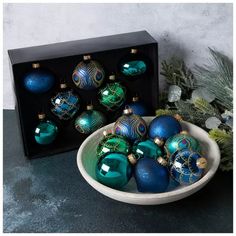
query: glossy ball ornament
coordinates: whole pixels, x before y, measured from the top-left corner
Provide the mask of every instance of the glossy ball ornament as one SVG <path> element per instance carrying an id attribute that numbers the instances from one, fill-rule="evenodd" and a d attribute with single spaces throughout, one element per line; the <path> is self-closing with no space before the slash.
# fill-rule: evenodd
<path id="1" fill-rule="evenodd" d="M 87 111 L 85 111 L 80 115 L 76 118 L 75 122 L 75 126 L 76 130 L 80 132 L 80 133 L 89 134 L 95 131 L 105 125 L 106 121 L 106 119 L 104 115 L 99 111 L 93 110 L 93 106 L 92 105 L 88 105 L 87 107 Z"/>
<path id="2" fill-rule="evenodd" d="M 32 93 L 39 94 L 44 93 L 48 91 L 54 86 L 55 82 L 55 78 L 53 74 L 49 71 L 41 68 L 39 63 L 33 63 L 32 66 L 33 70 L 25 75 L 23 82 L 25 89 Z"/>
<path id="3" fill-rule="evenodd" d="M 125 137 L 129 140 L 131 141 L 140 140 L 146 136 L 147 132 L 147 126 L 145 122 L 140 116 L 136 115 L 133 114 L 131 109 L 128 107 L 127 106 L 123 112 L 123 114 L 115 123 L 114 128 L 114 132 L 119 135 L 121 135 Z"/>
<path id="4" fill-rule="evenodd" d="M 97 149 L 97 158 L 99 158 L 105 154 L 105 153 L 109 153 L 114 152 L 121 153 L 127 156 L 129 154 L 131 147 L 131 146 L 127 140 L 122 136 L 115 134 L 111 133 L 113 132 L 104 131 L 104 137 L 99 143 Z"/>
<path id="5" fill-rule="evenodd" d="M 34 133 L 34 137 L 36 142 L 41 145 L 46 145 L 52 143 L 55 139 L 58 133 L 58 128 L 55 124 L 54 122 L 45 119 L 45 114 L 39 114 L 39 118 L 40 122 L 35 129 Z"/>
<path id="6" fill-rule="evenodd" d="M 135 170 L 134 174 L 137 186 L 137 188 L 139 192 L 143 192 L 158 193 L 165 192 L 168 186 L 169 182 L 169 174 L 168 169 L 164 166 L 160 165 L 156 160 L 150 158 L 144 157 L 139 160 L 135 166 Z"/>
<path id="7" fill-rule="evenodd" d="M 96 176 L 99 182 L 105 185 L 115 189 L 120 189 L 127 184 L 130 179 L 132 175 L 132 168 L 128 161 L 127 157 L 123 154 L 119 153 L 110 153 L 106 154 L 101 158 L 99 160 L 96 166 Z"/>
<path id="8" fill-rule="evenodd" d="M 188 185 L 194 183 L 200 179 L 203 176 L 205 168 L 207 167 L 207 160 L 198 153 L 187 149 L 184 149 L 180 151 L 177 151 L 173 154 L 170 156 L 169 163 L 169 169 L 171 177 L 182 185 Z"/>
<path id="9" fill-rule="evenodd" d="M 145 104 L 141 101 L 140 101 L 138 96 L 136 96 L 132 98 L 132 102 L 127 105 L 132 109 L 134 115 L 135 114 L 141 116 L 147 116 L 148 114 L 148 110 Z"/>
<path id="10" fill-rule="evenodd" d="M 149 137 L 155 141 L 158 145 L 162 146 L 166 140 L 170 137 L 179 133 L 182 131 L 182 128 L 178 120 L 172 116 L 166 115 L 162 115 L 157 117 L 152 120 L 149 126 Z"/>
<path id="11" fill-rule="evenodd" d="M 193 151 L 200 152 L 201 150 L 199 141 L 193 137 L 188 134 L 184 132 L 183 134 L 182 132 L 179 134 L 177 134 L 167 139 L 166 144 L 165 142 L 164 148 L 166 152 L 168 157 L 174 153 L 174 152 L 179 151 L 183 149 L 188 149 Z"/>
<path id="12" fill-rule="evenodd" d="M 86 55 L 85 57 L 84 55 L 84 60 L 79 63 L 74 70 L 72 75 L 72 79 L 76 86 L 81 89 L 88 90 L 92 90 L 97 88 L 101 86 L 105 77 L 105 73 L 103 68 L 102 67 L 97 61 L 91 60 L 91 59 L 90 55 Z"/>
<path id="13" fill-rule="evenodd" d="M 107 83 L 107 85 L 99 91 L 99 102 L 109 110 L 112 111 L 116 110 L 121 107 L 124 103 L 126 98 L 126 89 L 118 82 L 114 82 L 112 83 Z M 114 75 L 110 75 L 112 76 L 109 76 L 109 80 L 113 81 L 115 80 L 115 76 Z"/>
<path id="14" fill-rule="evenodd" d="M 80 100 L 78 96 L 70 89 L 68 89 L 66 84 L 65 83 L 61 83 L 63 84 L 60 84 L 60 90 L 55 96 L 51 98 L 51 102 L 52 106 L 51 110 L 53 114 L 57 116 L 60 120 L 68 120 L 74 117 L 75 113 L 76 114 L 80 107 Z"/>

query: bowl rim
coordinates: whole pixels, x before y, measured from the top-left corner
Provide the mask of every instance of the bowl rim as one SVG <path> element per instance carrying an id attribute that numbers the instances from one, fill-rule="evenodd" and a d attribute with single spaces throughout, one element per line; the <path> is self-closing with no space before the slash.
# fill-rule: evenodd
<path id="1" fill-rule="evenodd" d="M 213 147 L 217 152 L 213 161 L 212 166 L 202 178 L 196 182 L 190 185 L 187 185 L 182 188 L 161 193 L 142 193 L 128 192 L 115 189 L 109 187 L 104 185 L 91 177 L 87 172 L 84 167 L 82 161 L 82 153 L 89 140 L 100 132 L 101 132 L 101 129 L 106 129 L 115 123 L 111 123 L 97 130 L 93 133 L 87 137 L 81 145 L 77 153 L 77 165 L 80 172 L 83 177 L 92 187 L 96 186 L 96 190 L 104 194 L 104 192 L 109 192 L 109 195 L 117 196 L 118 195 L 122 195 L 122 197 L 130 198 L 135 199 L 143 199 L 144 197 L 147 199 L 154 199 L 152 198 L 158 199 L 174 197 L 181 194 L 186 194 L 193 191 L 194 189 L 198 189 L 202 187 L 213 177 L 219 166 L 220 162 L 220 150 L 217 144 L 214 140 L 210 139 L 209 135 L 206 131 L 199 127 L 189 122 L 185 121 L 181 121 L 181 123 L 186 123 L 189 127 L 189 125 L 201 130 L 201 132 L 205 133 L 208 137 Z M 154 116 L 142 117 L 145 119 L 154 119 Z"/>

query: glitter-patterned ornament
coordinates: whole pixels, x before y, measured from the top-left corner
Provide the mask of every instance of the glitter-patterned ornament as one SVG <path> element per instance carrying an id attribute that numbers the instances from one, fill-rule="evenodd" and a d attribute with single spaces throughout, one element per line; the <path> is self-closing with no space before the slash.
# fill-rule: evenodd
<path id="1" fill-rule="evenodd" d="M 109 110 L 112 111 L 119 109 L 124 103 L 126 98 L 126 89 L 118 82 L 114 82 L 115 80 L 115 75 L 108 76 L 110 81 L 114 81 L 111 83 L 107 83 L 106 86 L 99 91 L 99 102 Z"/>
<path id="2" fill-rule="evenodd" d="M 121 153 L 125 155 L 128 155 L 130 151 L 131 147 L 129 143 L 123 136 L 112 133 L 112 131 L 104 131 L 103 134 L 104 134 L 104 138 L 99 142 L 97 149 L 97 158 L 99 158 L 105 154 L 108 153 L 114 152 Z"/>
<path id="3" fill-rule="evenodd" d="M 148 109 L 146 105 L 141 101 L 140 100 L 138 96 L 134 96 L 132 99 L 132 102 L 127 105 L 128 106 L 132 109 L 133 113 L 133 114 L 141 116 L 147 116 L 148 114 Z"/>
<path id="4" fill-rule="evenodd" d="M 75 127 L 80 133 L 89 134 L 95 131 L 100 128 L 106 124 L 106 119 L 104 115 L 99 111 L 93 110 L 93 105 L 88 105 L 87 108 L 87 110 L 77 117 L 75 121 Z"/>
<path id="5" fill-rule="evenodd" d="M 55 124 L 55 123 L 49 120 L 45 119 L 45 115 L 44 113 L 40 113 L 38 116 L 40 122 L 35 129 L 34 133 L 34 137 L 36 142 L 41 145 L 46 145 L 52 143 L 55 139 L 58 133 L 58 128 Z"/>
<path id="6" fill-rule="evenodd" d="M 39 63 L 33 63 L 32 66 L 32 71 L 26 74 L 23 81 L 25 89 L 33 93 L 38 94 L 44 93 L 48 91 L 54 86 L 55 82 L 55 78 L 53 74 L 49 71 L 45 69 L 41 68 Z"/>
<path id="7" fill-rule="evenodd" d="M 144 120 L 139 116 L 132 113 L 132 109 L 131 109 L 128 107 L 126 107 L 123 112 L 123 114 L 115 123 L 114 128 L 114 132 L 119 135 L 121 135 L 127 138 L 128 140 L 133 141 L 140 140 L 144 138 L 146 136 L 147 132 L 147 126 Z"/>
<path id="8" fill-rule="evenodd" d="M 60 86 L 60 90 L 55 96 L 51 98 L 51 102 L 52 106 L 51 110 L 53 114 L 57 116 L 60 120 L 68 120 L 72 118 L 76 114 L 79 109 L 80 105 L 80 100 L 78 96 L 70 89 L 68 89 L 66 84 L 65 83 L 61 83 Z"/>
<path id="9" fill-rule="evenodd" d="M 83 59 L 85 59 L 79 63 L 74 70 L 72 75 L 72 79 L 76 86 L 81 89 L 88 90 L 92 90 L 97 88 L 101 86 L 105 77 L 105 73 L 103 68 L 102 67 L 97 61 L 91 60 L 91 56 L 90 55 L 86 55 Z"/>
<path id="10" fill-rule="evenodd" d="M 167 139 L 166 144 L 165 142 L 164 148 L 169 158 L 174 152 L 179 151 L 183 149 L 188 149 L 193 151 L 200 152 L 201 150 L 199 141 L 193 137 L 186 133 L 188 132 L 185 131 L 183 131 L 179 134 L 177 134 Z"/>
<path id="11" fill-rule="evenodd" d="M 171 177 L 182 185 L 188 185 L 194 183 L 200 179 L 203 175 L 205 169 L 207 165 L 207 161 L 206 158 L 202 157 L 198 152 L 194 152 L 187 149 L 185 149 L 176 152 L 170 156 L 169 163 L 169 169 Z"/>

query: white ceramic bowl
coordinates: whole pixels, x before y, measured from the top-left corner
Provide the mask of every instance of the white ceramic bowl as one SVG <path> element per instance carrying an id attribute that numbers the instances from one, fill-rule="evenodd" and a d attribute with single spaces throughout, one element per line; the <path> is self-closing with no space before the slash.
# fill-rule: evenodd
<path id="1" fill-rule="evenodd" d="M 220 152 L 218 146 L 215 141 L 209 138 L 208 133 L 202 129 L 190 123 L 186 122 L 181 122 L 182 128 L 188 131 L 191 135 L 199 140 L 202 148 L 204 156 L 208 159 L 208 166 L 203 177 L 200 180 L 193 184 L 188 186 L 180 186 L 173 190 L 168 192 L 160 193 L 141 193 L 137 191 L 135 182 L 133 177 L 122 191 L 110 188 L 100 183 L 96 180 L 95 173 L 95 166 L 97 161 L 96 154 L 96 149 L 99 142 L 103 137 L 103 131 L 113 128 L 114 123 L 101 128 L 89 136 L 81 145 L 77 154 L 77 164 L 81 174 L 88 183 L 95 189 L 101 193 L 111 198 L 119 201 L 128 203 L 132 204 L 147 205 L 153 205 L 162 204 L 175 201 L 186 197 L 194 193 L 206 185 L 209 181 L 214 175 L 219 165 L 220 161 Z M 144 119 L 148 125 L 154 117 L 144 117 Z"/>

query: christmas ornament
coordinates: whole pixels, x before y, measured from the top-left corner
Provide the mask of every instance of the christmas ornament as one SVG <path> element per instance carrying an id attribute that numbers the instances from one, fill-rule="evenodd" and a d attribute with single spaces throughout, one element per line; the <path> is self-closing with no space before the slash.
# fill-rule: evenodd
<path id="1" fill-rule="evenodd" d="M 214 129 L 220 127 L 218 126 L 222 123 L 221 120 L 216 117 L 209 117 L 205 122 L 205 124 L 206 128 L 210 129 Z"/>
<path id="2" fill-rule="evenodd" d="M 137 49 L 131 49 L 131 50 L 130 54 L 123 59 L 121 63 L 121 71 L 123 74 L 123 75 L 132 77 L 144 74 L 146 72 L 147 68 L 147 64 L 141 55 L 139 54 Z"/>
<path id="3" fill-rule="evenodd" d="M 99 182 L 103 184 L 112 188 L 119 189 L 126 185 L 131 177 L 132 175 L 132 170 L 131 166 L 128 161 L 127 157 L 123 154 L 119 153 L 110 153 L 106 154 L 101 158 L 99 160 L 96 166 L 96 176 Z"/>
<path id="4" fill-rule="evenodd" d="M 160 147 L 158 146 L 152 141 L 148 139 L 144 141 L 136 141 L 133 146 L 132 149 L 132 154 L 129 155 L 128 158 L 132 164 L 135 164 L 139 158 L 146 157 L 151 158 L 156 160 L 158 157 L 162 157 L 163 155 L 163 153 Z"/>
<path id="5" fill-rule="evenodd" d="M 106 121 L 106 119 L 104 115 L 99 111 L 93 110 L 93 105 L 88 105 L 87 107 L 87 111 L 85 111 L 80 115 L 76 118 L 75 123 L 75 128 L 81 133 L 87 134 L 91 133 L 105 125 Z"/>
<path id="6" fill-rule="evenodd" d="M 169 174 L 168 169 L 164 166 L 160 165 L 156 160 L 149 158 L 144 157 L 139 160 L 135 166 L 135 169 L 134 176 L 137 184 L 137 188 L 139 192 L 145 192 L 160 193 L 166 191 L 167 188 L 169 183 Z"/>
<path id="7" fill-rule="evenodd" d="M 131 147 L 129 143 L 123 136 L 115 134 L 110 131 L 104 131 L 103 134 L 104 134 L 104 138 L 99 142 L 97 149 L 97 157 L 99 158 L 104 155 L 104 154 L 110 152 L 108 153 L 114 152 L 121 153 L 125 155 L 128 155 L 130 151 Z"/>
<path id="8" fill-rule="evenodd" d="M 200 145 L 197 139 L 194 138 L 188 134 L 187 134 L 182 131 L 180 134 L 177 134 L 167 139 L 166 144 L 165 142 L 164 148 L 169 158 L 174 152 L 179 151 L 183 149 L 188 149 L 193 151 L 200 152 Z"/>
<path id="9" fill-rule="evenodd" d="M 216 98 L 214 94 L 213 94 L 208 90 L 205 88 L 201 88 L 203 87 L 195 89 L 192 93 L 192 98 L 191 96 L 192 101 L 194 101 L 199 98 L 203 98 L 205 100 L 209 103 L 210 103 L 216 99 L 214 98 Z"/>
<path id="10" fill-rule="evenodd" d="M 105 73 L 103 68 L 102 67 L 97 61 L 91 60 L 91 55 L 87 55 L 83 57 L 83 61 L 82 61 L 78 64 L 74 70 L 72 75 L 72 79 L 76 86 L 81 89 L 88 90 L 92 90 L 97 88 L 100 87 L 105 77 Z"/>
<path id="11" fill-rule="evenodd" d="M 175 180 L 180 183 L 180 184 L 185 185 L 191 184 L 199 180 L 202 176 L 207 165 L 207 160 L 198 153 L 187 149 L 185 149 L 176 152 L 170 156 L 169 163 L 169 168 L 170 174 L 174 180 Z"/>
<path id="12" fill-rule="evenodd" d="M 175 85 L 171 85 L 170 87 L 169 85 L 168 97 L 168 101 L 171 102 L 175 102 L 180 100 L 182 92 L 182 90 L 179 86 Z"/>
<path id="13" fill-rule="evenodd" d="M 176 181 L 170 176 L 169 179 L 169 184 L 166 190 L 166 192 L 171 191 L 175 189 L 179 186 L 180 186 L 180 183 Z"/>
<path id="14" fill-rule="evenodd" d="M 53 97 L 51 99 L 52 108 L 51 109 L 52 113 L 57 116 L 60 120 L 68 120 L 72 118 L 76 114 L 79 109 L 80 105 L 80 100 L 78 96 L 70 89 L 67 87 L 66 83 L 61 83 L 59 92 Z"/>
<path id="15" fill-rule="evenodd" d="M 101 104 L 107 108 L 107 110 L 112 110 L 110 111 L 116 110 L 121 107 L 124 103 L 126 98 L 126 89 L 118 82 L 113 82 L 111 83 L 107 83 L 107 85 L 99 91 L 99 100 Z M 112 75 L 108 77 L 110 81 L 114 81 L 115 79 L 115 75 Z"/>
<path id="16" fill-rule="evenodd" d="M 58 133 L 58 128 L 52 121 L 48 120 L 45 119 L 45 115 L 44 113 L 40 113 L 38 116 L 40 122 L 35 129 L 34 134 L 35 139 L 38 144 L 45 145 L 52 143 L 55 139 Z"/>
<path id="17" fill-rule="evenodd" d="M 116 121 L 114 126 L 114 130 L 116 134 L 121 135 L 125 137 L 129 140 L 132 141 L 139 140 L 145 137 L 147 132 L 147 126 L 144 120 L 139 116 L 132 113 L 132 109 L 130 109 L 127 105 L 123 112 L 123 115 Z"/>
<path id="18" fill-rule="evenodd" d="M 38 94 L 43 93 L 48 91 L 54 86 L 55 82 L 55 78 L 53 74 L 49 71 L 41 68 L 39 63 L 33 63 L 32 66 L 33 70 L 25 75 L 23 82 L 24 84 L 25 89 L 26 89 L 31 92 L 34 93 Z"/>
<path id="19" fill-rule="evenodd" d="M 149 137 L 154 140 L 154 142 L 158 144 L 160 146 L 162 146 L 167 139 L 172 136 L 181 132 L 182 130 L 182 128 L 180 124 L 177 119 L 172 116 L 166 115 L 161 115 L 152 120 L 149 126 Z"/>
<path id="20" fill-rule="evenodd" d="M 133 114 L 141 116 L 147 116 L 148 114 L 148 110 L 145 104 L 141 101 L 140 101 L 138 96 L 136 96 L 132 98 L 132 103 L 127 104 L 127 106 L 128 106 L 132 109 L 133 113 Z"/>

